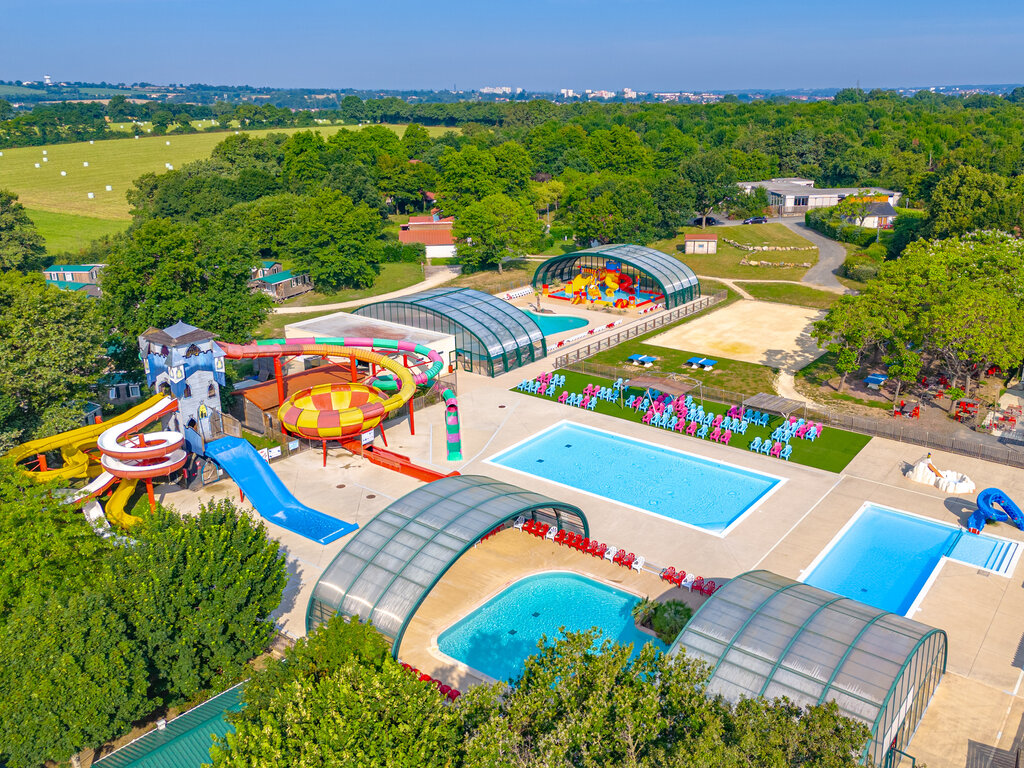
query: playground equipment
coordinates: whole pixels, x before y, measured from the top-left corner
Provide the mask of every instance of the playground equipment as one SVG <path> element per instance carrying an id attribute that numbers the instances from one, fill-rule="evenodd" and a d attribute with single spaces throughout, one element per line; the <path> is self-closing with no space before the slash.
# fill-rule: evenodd
<path id="1" fill-rule="evenodd" d="M 8 454 L 32 478 L 41 482 L 87 480 L 86 486 L 71 492 L 68 503 L 77 503 L 99 497 L 116 484 L 120 483 L 102 507 L 108 520 L 126 528 L 141 520 L 123 511 L 139 480 L 145 480 L 151 506 L 155 505 L 152 482 L 154 478 L 166 476 L 180 469 L 185 464 L 184 435 L 173 430 L 142 434 L 142 429 L 157 420 L 178 411 L 177 399 L 157 395 L 106 422 L 90 425 L 46 438 L 30 441 L 16 447 Z M 62 466 L 50 469 L 47 464 L 46 453 L 60 451 Z M 94 506 L 91 521 L 97 519 Z M 35 458 L 35 465 L 25 463 Z"/>
<path id="2" fill-rule="evenodd" d="M 446 389 L 441 393 L 445 404 L 445 414 L 447 449 L 447 460 L 452 461 L 462 461 L 460 428 L 458 408 L 455 393 L 450 389 Z"/>
<path id="3" fill-rule="evenodd" d="M 908 473 L 908 477 L 913 481 L 933 486 L 945 493 L 972 493 L 976 487 L 973 481 L 964 474 L 950 470 L 939 471 L 931 460 L 931 453 L 916 463 Z"/>
<path id="4" fill-rule="evenodd" d="M 385 414 L 385 400 L 377 390 L 367 385 L 358 383 L 346 384 L 331 383 L 318 385 L 295 394 L 280 407 L 278 414 L 281 422 L 289 432 L 311 439 L 341 438 L 356 436 L 377 426 Z"/>
<path id="5" fill-rule="evenodd" d="M 977 499 L 977 509 L 971 516 L 968 522 L 968 528 L 973 533 L 980 533 L 987 521 L 1006 522 L 1011 522 L 1019 529 L 1024 530 L 1024 513 L 1002 490 L 995 488 L 986 488 L 979 493 Z"/>

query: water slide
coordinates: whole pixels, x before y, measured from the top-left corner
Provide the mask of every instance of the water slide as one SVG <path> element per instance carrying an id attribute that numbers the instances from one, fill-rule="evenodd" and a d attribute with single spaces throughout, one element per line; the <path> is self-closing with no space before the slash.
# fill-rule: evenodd
<path id="1" fill-rule="evenodd" d="M 445 415 L 447 450 L 447 460 L 452 461 L 462 461 L 460 427 L 457 401 L 454 392 L 450 389 L 446 389 L 441 393 L 445 404 Z"/>
<path id="2" fill-rule="evenodd" d="M 206 455 L 228 473 L 261 516 L 281 527 L 325 545 L 357 529 L 358 525 L 343 521 L 304 505 L 293 496 L 274 471 L 249 442 L 240 438 L 227 436 L 208 443 L 206 447 Z"/>
<path id="3" fill-rule="evenodd" d="M 995 488 L 986 488 L 979 493 L 977 499 L 977 510 L 972 515 L 968 523 L 969 530 L 973 533 L 978 533 L 984 528 L 986 521 L 1010 522 L 1020 529 L 1024 531 L 1024 513 L 1002 490 Z"/>

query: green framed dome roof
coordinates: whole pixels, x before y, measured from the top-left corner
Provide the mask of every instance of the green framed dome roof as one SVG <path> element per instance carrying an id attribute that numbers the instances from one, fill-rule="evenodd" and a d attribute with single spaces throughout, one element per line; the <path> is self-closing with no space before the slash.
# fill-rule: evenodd
<path id="1" fill-rule="evenodd" d="M 393 652 L 396 656 L 406 627 L 425 598 L 451 566 L 484 535 L 520 515 L 589 536 L 589 526 L 583 512 L 577 507 L 513 485 L 478 475 L 458 475 L 433 481 L 393 502 L 354 534 L 316 582 L 307 611 L 307 632 L 339 613 L 368 621 L 393 642 Z"/>

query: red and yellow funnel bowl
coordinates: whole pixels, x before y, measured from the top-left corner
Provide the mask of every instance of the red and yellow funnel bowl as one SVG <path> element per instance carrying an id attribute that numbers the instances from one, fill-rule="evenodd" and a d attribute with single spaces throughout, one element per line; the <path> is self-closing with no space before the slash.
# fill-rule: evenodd
<path id="1" fill-rule="evenodd" d="M 336 439 L 356 436 L 377 426 L 386 412 L 385 399 L 377 389 L 360 383 L 332 383 L 317 385 L 291 396 L 279 409 L 278 415 L 284 427 L 290 432 L 309 439 Z"/>

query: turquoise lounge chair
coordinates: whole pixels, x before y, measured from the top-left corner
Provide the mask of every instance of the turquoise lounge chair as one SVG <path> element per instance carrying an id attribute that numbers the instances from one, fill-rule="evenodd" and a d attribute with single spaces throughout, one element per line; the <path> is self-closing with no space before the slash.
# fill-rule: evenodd
<path id="1" fill-rule="evenodd" d="M 761 446 L 762 441 L 760 437 L 755 437 L 748 446 L 750 451 L 759 451 Z"/>

